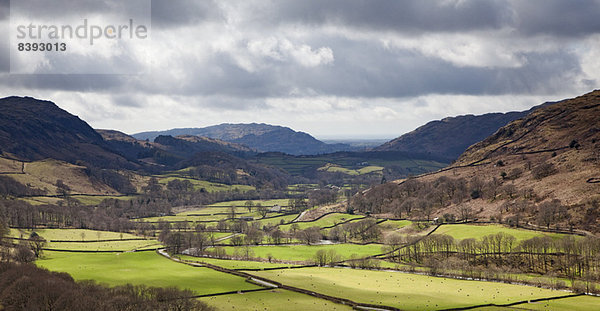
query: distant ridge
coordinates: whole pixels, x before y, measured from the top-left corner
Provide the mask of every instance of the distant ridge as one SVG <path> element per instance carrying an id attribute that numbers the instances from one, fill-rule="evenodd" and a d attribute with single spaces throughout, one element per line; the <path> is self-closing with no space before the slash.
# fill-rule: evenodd
<path id="1" fill-rule="evenodd" d="M 454 117 L 448 117 L 441 120 L 432 121 L 412 131 L 373 149 L 373 151 L 396 151 L 426 154 L 450 162 L 456 160 L 467 148 L 491 135 L 501 127 L 513 121 L 523 117 L 540 107 L 550 104 L 549 102 L 526 111 L 519 112 L 497 113 L 491 113 L 480 115 L 466 115 Z"/>
<path id="2" fill-rule="evenodd" d="M 327 144 L 304 132 L 298 132 L 286 127 L 255 123 L 247 124 L 229 124 L 228 123 L 202 128 L 182 128 L 163 131 L 145 132 L 134 134 L 133 137 L 143 140 L 152 140 L 159 136 L 202 136 L 225 141 L 246 146 L 252 149 L 262 152 L 281 152 L 293 155 L 309 155 L 329 153 L 340 151 L 348 151 L 356 149 L 346 144 Z"/>

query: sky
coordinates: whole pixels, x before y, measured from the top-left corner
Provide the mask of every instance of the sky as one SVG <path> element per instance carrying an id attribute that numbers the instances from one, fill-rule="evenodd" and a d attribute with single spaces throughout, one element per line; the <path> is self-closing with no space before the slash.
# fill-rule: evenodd
<path id="1" fill-rule="evenodd" d="M 540 103 L 573 97 L 600 88 L 600 1 L 584 0 L 441 0 L 437 1 L 369 0 L 153 0 L 147 8 L 152 31 L 143 46 L 98 45 L 93 52 L 85 51 L 63 62 L 50 53 L 23 58 L 23 64 L 33 66 L 33 73 L 17 74 L 10 70 L 11 11 L 9 0 L 0 0 L 0 96 L 30 96 L 51 101 L 97 128 L 110 128 L 128 133 L 186 127 L 202 127 L 222 123 L 267 123 L 286 126 L 323 138 L 394 138 L 432 120 L 456 115 L 525 110 Z M 58 10 L 31 8 L 30 14 L 41 20 L 70 19 L 92 16 L 101 20 L 116 15 L 115 0 L 90 1 L 52 0 Z M 47 74 L 62 66 L 72 66 L 88 73 L 126 68 L 131 65 L 144 70 L 135 74 Z M 138 14 L 142 10 L 120 11 L 121 16 Z M 33 65 L 46 64 L 41 70 Z"/>

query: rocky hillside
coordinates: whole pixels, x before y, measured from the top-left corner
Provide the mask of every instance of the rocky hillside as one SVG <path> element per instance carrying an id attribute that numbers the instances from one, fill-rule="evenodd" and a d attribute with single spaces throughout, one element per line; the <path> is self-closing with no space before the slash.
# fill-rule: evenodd
<path id="1" fill-rule="evenodd" d="M 503 113 L 492 113 L 481 115 L 468 115 L 446 118 L 436 121 L 432 121 L 409 133 L 403 135 L 374 149 L 376 151 L 398 151 L 412 153 L 423 153 L 449 163 L 457 159 L 469 146 L 482 140 L 491 135 L 501 127 L 514 120 L 524 117 L 534 109 L 528 111 Z"/>
<path id="2" fill-rule="evenodd" d="M 161 135 L 176 136 L 187 135 L 202 136 L 248 146 L 250 148 L 262 152 L 281 152 L 296 155 L 304 155 L 330 153 L 338 151 L 347 151 L 353 148 L 345 144 L 326 144 L 303 132 L 298 132 L 286 127 L 252 123 L 253 124 L 224 124 L 202 128 L 194 128 L 174 129 L 165 131 L 140 133 L 132 135 L 136 138 L 144 140 L 152 140 Z"/>
<path id="3" fill-rule="evenodd" d="M 109 167 L 133 168 L 137 166 L 115 152 L 106 144 L 101 136 L 85 122 L 73 115 L 61 109 L 53 103 L 48 101 L 43 101 L 28 97 L 7 97 L 0 100 L 0 154 L 6 157 L 29 161 L 38 160 L 49 158 L 66 161 L 72 163 L 92 163 L 96 166 Z"/>
<path id="4" fill-rule="evenodd" d="M 420 176 L 412 179 L 375 187 L 368 192 L 355 198 L 354 205 L 359 209 L 370 209 L 377 213 L 407 214 L 411 217 L 432 217 L 494 221 L 518 225 L 543 227 L 552 229 L 557 228 L 564 230 L 578 229 L 600 232 L 600 90 L 585 95 L 548 105 L 506 125 L 484 140 L 469 147 L 453 165 L 439 172 Z"/>
<path id="5" fill-rule="evenodd" d="M 483 175 L 502 177 L 504 174 L 517 189 L 532 188 L 541 199 L 559 199 L 563 204 L 572 205 L 581 204 L 600 193 L 600 129 L 600 91 L 595 91 L 584 95 L 557 103 L 535 111 L 523 118 L 514 121 L 499 130 L 491 136 L 467 149 L 459 158 L 452 168 L 462 175 L 478 172 Z"/>

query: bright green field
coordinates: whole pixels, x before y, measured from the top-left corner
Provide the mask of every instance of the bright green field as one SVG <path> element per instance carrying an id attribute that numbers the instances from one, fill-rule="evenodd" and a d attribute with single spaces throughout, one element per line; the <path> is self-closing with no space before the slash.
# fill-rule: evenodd
<path id="1" fill-rule="evenodd" d="M 321 249 L 328 250 L 332 249 L 336 251 L 336 253 L 342 257 L 341 260 L 347 259 L 353 254 L 363 257 L 382 253 L 382 245 L 372 244 L 363 245 L 349 244 L 334 244 L 332 245 L 293 245 L 271 246 L 255 246 L 251 247 L 253 253 L 252 257 L 266 259 L 270 253 L 276 260 L 293 261 L 308 261 L 313 260 L 317 251 Z M 228 255 L 234 255 L 236 247 L 230 246 L 224 247 Z M 243 252 L 242 247 L 238 247 L 241 255 Z"/>
<path id="2" fill-rule="evenodd" d="M 332 268 L 307 268 L 303 269 L 293 269 L 252 272 L 256 275 L 273 279 L 286 284 L 338 297 L 345 297 L 357 302 L 394 306 L 403 310 L 428 310 L 463 307 L 489 303 L 501 304 L 530 299 L 559 296 L 564 295 L 565 292 L 532 287 L 499 283 L 459 280 L 402 273 Z"/>
<path id="3" fill-rule="evenodd" d="M 80 195 L 71 195 L 71 198 L 73 198 L 80 202 L 83 205 L 97 205 L 106 199 L 115 199 L 125 201 L 131 200 L 137 197 L 133 195 L 127 196 L 114 196 L 108 195 L 102 196 Z M 27 202 L 33 205 L 56 204 L 60 203 L 65 201 L 61 198 L 56 197 L 40 196 L 34 196 L 36 197 L 20 198 L 20 200 Z"/>
<path id="4" fill-rule="evenodd" d="M 206 211 L 200 210 L 193 212 L 187 212 L 181 213 L 171 216 L 148 217 L 146 218 L 137 219 L 138 221 L 153 222 L 165 221 L 168 222 L 180 222 L 184 221 L 193 222 L 200 222 L 198 221 L 206 222 L 211 221 L 217 222 L 220 220 L 230 218 L 229 214 L 222 214 L 224 213 L 228 213 L 229 208 L 213 208 L 221 211 Z M 250 213 L 244 208 L 236 208 L 236 218 L 245 217 L 252 217 L 256 220 L 260 220 L 262 217 L 258 212 L 254 211 Z M 268 213 L 266 217 L 271 217 L 280 215 L 284 215 L 281 213 Z M 199 214 L 213 214 L 211 215 L 197 215 Z M 290 221 L 294 219 L 296 215 L 290 219 Z M 268 218 L 266 222 L 272 222 Z M 275 221 L 279 224 L 279 219 Z M 214 214 L 219 213 L 218 216 Z"/>
<path id="5" fill-rule="evenodd" d="M 179 256 L 182 260 L 186 260 L 198 262 L 203 262 L 211 264 L 229 269 L 253 269 L 276 268 L 281 268 L 295 266 L 291 264 L 274 263 L 251 261 L 227 260 L 223 259 L 205 258 L 201 258 L 183 255 Z"/>
<path id="6" fill-rule="evenodd" d="M 333 173 L 337 172 L 342 173 L 353 176 L 357 176 L 381 171 L 385 168 L 384 167 L 378 166 L 369 166 L 363 167 L 359 169 L 351 169 L 333 165 L 333 166 L 329 164 L 325 166 L 318 169 L 318 170 L 323 171 L 331 172 Z"/>
<path id="7" fill-rule="evenodd" d="M 35 232 L 47 240 L 79 241 L 86 240 L 84 241 L 103 240 L 113 240 L 121 239 L 121 233 L 116 232 L 102 231 L 83 229 L 36 229 Z M 11 229 L 10 236 L 15 237 L 21 237 L 28 238 L 32 231 L 28 231 L 13 229 Z M 122 233 L 122 238 L 125 239 L 141 238 L 142 237 L 127 233 Z M 145 243 L 149 241 L 141 241 Z"/>
<path id="8" fill-rule="evenodd" d="M 100 242 L 88 242 L 84 243 L 68 242 L 52 242 L 47 244 L 46 248 L 50 249 L 67 250 L 76 250 L 99 251 L 131 251 L 137 249 L 143 249 L 156 248 L 162 246 L 159 242 L 151 240 L 135 240 L 131 241 L 122 241 Z"/>
<path id="9" fill-rule="evenodd" d="M 128 201 L 126 200 L 131 200 L 136 198 L 137 197 L 132 195 L 128 196 L 99 196 L 77 195 L 73 195 L 72 197 L 78 200 L 81 204 L 86 205 L 97 205 L 101 202 L 106 199 L 114 199 Z"/>
<path id="10" fill-rule="evenodd" d="M 220 310 L 240 310 L 244 311 L 267 310 L 295 311 L 316 310 L 352 310 L 351 307 L 333 303 L 323 299 L 316 298 L 311 296 L 279 289 L 274 290 L 237 294 L 200 298 L 200 300 L 218 308 Z"/>
<path id="11" fill-rule="evenodd" d="M 289 200 L 290 199 L 275 199 L 271 200 L 251 200 L 255 206 L 259 202 L 262 206 L 266 206 L 270 207 L 275 205 L 279 205 L 283 207 L 284 207 L 288 206 Z M 232 205 L 237 206 L 244 207 L 246 202 L 249 200 L 239 200 L 237 201 L 230 201 L 220 202 L 209 205 L 207 206 L 212 207 L 228 207 Z"/>
<path id="12" fill-rule="evenodd" d="M 37 265 L 51 270 L 69 273 L 75 280 L 93 280 L 113 286 L 128 284 L 143 284 L 148 286 L 163 287 L 176 286 L 183 289 L 189 289 L 200 295 L 239 290 L 260 288 L 247 282 L 242 278 L 205 268 L 193 267 L 171 261 L 154 252 L 92 254 L 70 253 L 46 252 L 46 258 L 36 261 Z"/>
<path id="13" fill-rule="evenodd" d="M 184 211 L 186 212 L 177 213 L 177 215 L 186 216 L 186 215 L 203 214 L 224 214 L 222 213 L 229 214 L 230 212 L 231 206 L 222 206 L 216 207 L 208 206 L 210 207 L 205 207 Z M 234 207 L 235 209 L 236 214 L 248 213 L 248 212 L 247 208 L 243 207 Z"/>
<path id="14" fill-rule="evenodd" d="M 554 238 L 559 238 L 565 235 L 554 233 L 548 233 L 537 231 L 522 229 L 511 228 L 500 225 L 493 224 L 491 225 L 480 225 L 458 224 L 445 224 L 438 228 L 434 233 L 437 234 L 446 234 L 452 236 L 454 239 L 459 240 L 470 238 L 480 239 L 484 236 L 494 234 L 501 232 L 514 236 L 518 242 L 519 241 L 526 240 L 538 236 L 543 236 L 545 235 Z"/>
<path id="15" fill-rule="evenodd" d="M 408 220 L 387 220 L 377 225 L 383 230 L 397 230 L 410 225 L 412 224 L 412 222 Z"/>
<path id="16" fill-rule="evenodd" d="M 298 215 L 299 214 L 290 214 L 292 215 L 287 215 L 266 219 L 261 219 L 254 221 L 261 224 L 261 227 L 267 225 L 279 225 L 282 219 L 284 221 L 284 223 L 288 223 L 295 219 Z"/>
<path id="17" fill-rule="evenodd" d="M 577 297 L 567 298 L 555 300 L 532 303 L 520 304 L 513 307 L 512 308 L 520 310 L 559 310 L 582 311 L 596 311 L 600 309 L 600 298 L 591 296 L 579 296 Z"/>
<path id="18" fill-rule="evenodd" d="M 364 216 L 360 215 L 355 215 L 339 213 L 334 213 L 323 217 L 317 220 L 308 222 L 297 222 L 299 229 L 304 229 L 316 226 L 320 228 L 331 226 L 335 225 L 342 222 L 353 219 L 364 218 Z M 288 225 L 280 226 L 281 231 L 289 231 L 291 227 L 291 224 Z"/>
<path id="19" fill-rule="evenodd" d="M 167 177 L 161 176 L 154 176 L 158 178 L 159 183 L 165 185 L 169 182 L 173 180 L 187 180 L 193 185 L 195 190 L 199 190 L 203 188 L 208 192 L 212 192 L 238 190 L 244 192 L 246 191 L 255 190 L 255 187 L 247 185 L 228 185 L 224 184 L 216 183 L 188 178 L 171 176 Z"/>

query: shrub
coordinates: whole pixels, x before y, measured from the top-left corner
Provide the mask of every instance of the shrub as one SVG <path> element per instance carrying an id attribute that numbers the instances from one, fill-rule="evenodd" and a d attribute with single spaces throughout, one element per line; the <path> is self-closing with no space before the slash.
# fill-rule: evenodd
<path id="1" fill-rule="evenodd" d="M 556 169 L 555 166 L 551 163 L 543 163 L 533 168 L 532 173 L 534 178 L 539 180 L 552 175 L 556 173 Z"/>

